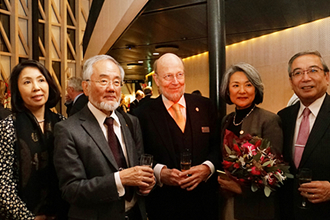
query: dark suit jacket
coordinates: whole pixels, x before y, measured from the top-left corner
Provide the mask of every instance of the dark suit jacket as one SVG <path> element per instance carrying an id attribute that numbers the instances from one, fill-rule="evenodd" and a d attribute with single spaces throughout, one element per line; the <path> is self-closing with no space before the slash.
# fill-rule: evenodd
<path id="1" fill-rule="evenodd" d="M 127 112 L 134 115 L 134 110 L 135 112 L 136 108 L 138 108 L 139 104 L 139 102 L 136 98 L 131 104 L 130 102 L 129 112 Z"/>
<path id="2" fill-rule="evenodd" d="M 214 219 L 213 212 L 216 211 L 217 202 L 212 199 L 216 196 L 216 175 L 212 175 L 214 176 L 206 182 L 202 182 L 197 188 L 190 192 L 178 187 L 168 186 L 158 187 L 153 190 L 147 198 L 147 211 L 149 214 L 149 219 Z M 145 152 L 153 155 L 155 163 L 160 163 L 165 165 L 170 169 L 175 168 L 180 170 L 180 165 L 178 161 L 179 156 L 174 148 L 173 138 L 169 127 L 168 116 L 170 117 L 162 101 L 162 97 L 160 95 L 158 98 L 151 100 L 146 104 L 138 108 L 136 113 L 140 121 L 145 145 Z M 184 94 L 186 103 L 187 117 L 191 120 L 192 142 L 192 166 L 203 164 L 204 161 L 209 160 L 217 167 L 219 162 L 219 145 L 214 141 L 216 119 L 214 109 L 209 99 L 188 94 Z M 189 206 L 189 210 L 185 210 L 184 206 Z M 206 130 L 202 131 L 203 128 L 210 128 Z M 204 216 L 200 217 L 201 212 Z M 181 218 L 180 215 L 186 216 Z"/>
<path id="3" fill-rule="evenodd" d="M 256 192 L 251 191 L 250 187 L 245 187 L 241 195 L 236 195 L 234 198 L 234 214 L 236 219 L 278 219 L 279 215 L 279 204 L 277 192 L 271 194 L 271 196 L 267 198 L 264 194 L 263 190 L 259 190 Z M 249 134 L 253 136 L 258 136 L 262 138 L 267 139 L 271 142 L 273 153 L 281 154 L 282 150 L 283 138 L 281 126 L 281 121 L 279 117 L 275 114 L 260 108 L 256 107 L 255 108 L 252 113 L 246 118 L 243 121 L 241 128 L 244 132 L 240 137 Z M 222 131 L 222 139 L 224 136 L 224 131 L 228 128 L 229 124 L 233 122 L 233 118 L 235 113 L 233 112 L 225 117 L 223 120 Z"/>
<path id="4" fill-rule="evenodd" d="M 124 199 L 119 197 L 114 177 L 114 172 L 118 171 L 118 166 L 99 125 L 93 114 L 92 114 L 87 105 L 82 110 L 71 117 L 67 120 L 56 124 L 55 129 L 55 144 L 54 161 L 57 173 L 60 181 L 59 185 L 64 199 L 70 203 L 69 217 L 76 219 L 105 219 L 120 219 L 124 220 L 125 208 L 125 203 Z M 121 124 L 121 129 L 124 139 L 127 151 L 130 166 L 138 165 L 138 160 L 143 149 L 142 137 L 140 128 L 137 117 L 129 116 L 133 124 L 134 140 L 122 115 L 116 111 Z M 139 197 L 137 201 L 144 219 L 146 219 L 143 197 Z"/>
<path id="5" fill-rule="evenodd" d="M 73 104 L 70 110 L 68 115 L 69 117 L 81 110 L 81 109 L 85 107 L 88 102 L 88 97 L 84 94 L 82 94 L 82 96 L 81 94 Z"/>
<path id="6" fill-rule="evenodd" d="M 312 180 L 326 181 L 330 181 L 330 111 L 330 96 L 327 94 L 318 114 L 311 131 L 304 150 L 299 167 L 299 168 L 309 168 L 312 170 L 313 174 Z M 283 207 L 281 208 L 284 212 L 283 219 L 295 219 L 299 220 L 322 219 L 329 219 L 330 215 L 330 202 L 327 202 L 315 204 L 308 203 L 307 205 L 310 209 L 302 209 L 298 208 L 298 204 L 302 201 L 298 190 L 298 183 L 297 179 L 291 180 L 283 186 L 282 201 Z M 278 114 L 281 118 L 283 123 L 284 146 L 283 153 L 284 159 L 290 163 L 290 170 L 292 174 L 297 175 L 297 170 L 294 165 L 293 156 L 293 140 L 297 116 L 300 106 L 300 101 L 294 105 L 281 110 Z"/>

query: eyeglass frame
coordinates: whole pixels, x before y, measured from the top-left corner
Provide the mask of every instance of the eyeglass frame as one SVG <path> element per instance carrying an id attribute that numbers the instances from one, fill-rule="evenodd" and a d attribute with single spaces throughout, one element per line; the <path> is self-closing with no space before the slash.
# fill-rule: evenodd
<path id="1" fill-rule="evenodd" d="M 311 76 L 310 74 L 312 73 L 312 75 L 317 74 L 319 70 L 321 72 L 325 70 L 323 69 L 318 66 L 311 66 L 309 67 L 308 68 L 304 70 L 300 68 L 296 69 L 290 73 L 290 77 L 295 78 L 299 77 L 303 77 L 305 73 L 306 71 L 308 75 Z M 297 74 L 292 74 L 295 72 L 300 70 L 303 73 Z M 312 68 L 317 69 L 317 72 L 310 72 L 314 69 Z"/>
<path id="2" fill-rule="evenodd" d="M 168 74 L 162 77 L 163 79 L 169 82 L 172 82 L 174 79 L 174 77 L 178 80 L 184 79 L 185 74 L 183 73 L 185 72 L 180 72 L 176 74 Z M 159 76 L 159 75 L 157 72 L 156 74 Z"/>
<path id="3" fill-rule="evenodd" d="M 113 80 L 113 81 L 105 79 L 97 80 L 86 79 L 85 81 L 88 82 L 94 82 L 100 84 L 100 86 L 104 87 L 109 86 L 109 84 L 113 85 L 113 87 L 118 88 L 118 87 L 122 87 L 123 86 L 123 82 L 121 80 L 117 80 L 119 81 L 119 85 L 117 85 L 113 82 L 118 79 Z M 100 81 L 107 81 L 107 83 L 105 83 L 105 84 Z"/>

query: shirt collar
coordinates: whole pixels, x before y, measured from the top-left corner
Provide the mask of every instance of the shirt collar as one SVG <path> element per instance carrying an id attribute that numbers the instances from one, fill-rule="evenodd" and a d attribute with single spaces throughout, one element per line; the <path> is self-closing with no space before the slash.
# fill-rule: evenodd
<path id="1" fill-rule="evenodd" d="M 88 102 L 88 107 L 92 113 L 93 114 L 100 125 L 103 125 L 105 120 L 107 117 L 107 115 L 103 112 L 97 108 L 90 102 Z M 111 115 L 110 115 L 114 120 L 115 125 L 120 126 L 120 122 L 118 117 L 115 112 L 116 111 L 112 111 Z"/>
<path id="2" fill-rule="evenodd" d="M 168 110 L 173 106 L 171 105 L 175 104 L 174 102 L 169 100 L 163 95 L 162 96 L 162 100 L 167 110 Z M 184 97 L 184 96 L 183 94 L 177 103 L 181 106 L 185 108 L 186 108 L 186 103 Z"/>
<path id="3" fill-rule="evenodd" d="M 326 94 L 325 94 L 319 98 L 313 102 L 313 103 L 308 106 L 309 109 L 314 116 L 317 117 L 319 111 L 324 100 L 326 96 Z M 302 117 L 303 110 L 307 107 L 303 105 L 301 101 L 300 102 L 300 108 L 298 114 L 300 119 L 300 117 Z"/>

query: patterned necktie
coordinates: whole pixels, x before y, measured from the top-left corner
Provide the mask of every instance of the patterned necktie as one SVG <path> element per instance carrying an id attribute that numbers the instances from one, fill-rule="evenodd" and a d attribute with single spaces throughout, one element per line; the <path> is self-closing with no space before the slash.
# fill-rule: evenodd
<path id="1" fill-rule="evenodd" d="M 172 108 L 173 112 L 173 117 L 177 125 L 178 125 L 182 132 L 184 132 L 185 126 L 185 120 L 180 109 L 180 107 L 178 103 L 174 103 L 176 104 L 173 104 L 171 108 Z"/>
<path id="2" fill-rule="evenodd" d="M 114 131 L 113 127 L 113 123 L 114 119 L 112 118 L 106 118 L 105 122 L 103 122 L 107 125 L 108 129 L 108 143 L 111 150 L 114 156 L 116 161 L 119 168 L 126 168 L 128 167 L 121 147 L 117 137 Z M 133 197 L 134 191 L 133 187 L 130 187 L 126 186 L 125 189 L 125 194 L 124 196 L 125 200 L 130 201 L 131 201 Z"/>
<path id="3" fill-rule="evenodd" d="M 295 147 L 294 161 L 296 168 L 298 168 L 300 163 L 303 152 L 309 135 L 310 129 L 309 117 L 310 111 L 308 108 L 305 108 L 303 112 L 303 116 L 299 129 L 299 131 Z"/>

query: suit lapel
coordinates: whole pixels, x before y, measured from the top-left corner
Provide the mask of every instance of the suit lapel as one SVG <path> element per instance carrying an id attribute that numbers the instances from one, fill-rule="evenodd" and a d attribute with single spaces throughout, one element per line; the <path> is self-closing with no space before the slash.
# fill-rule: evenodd
<path id="1" fill-rule="evenodd" d="M 134 142 L 133 141 L 132 135 L 124 118 L 118 111 L 116 111 L 116 115 L 118 116 L 121 126 L 121 130 L 126 148 L 127 156 L 128 157 L 127 159 L 129 163 L 128 166 L 131 167 L 136 165 L 137 163 L 138 165 L 138 158 L 136 157 L 137 153 L 134 151 L 136 151 Z"/>
<path id="2" fill-rule="evenodd" d="M 300 102 L 298 102 L 291 108 L 289 113 L 290 113 L 285 120 L 286 121 L 285 123 L 287 126 L 286 130 L 283 131 L 288 133 L 283 135 L 288 135 L 287 139 L 286 137 L 287 142 L 283 144 L 286 144 L 284 145 L 289 147 L 284 147 L 283 150 L 286 151 L 282 154 L 287 155 L 288 155 L 288 158 L 284 158 L 288 161 L 290 161 L 291 167 L 295 169 L 295 167 L 293 157 L 293 149 L 294 149 L 293 145 L 294 141 L 293 142 L 295 131 L 296 121 L 298 113 L 300 106 Z"/>
<path id="3" fill-rule="evenodd" d="M 86 132 L 95 143 L 105 156 L 116 169 L 118 170 L 119 168 L 116 162 L 115 158 L 110 149 L 107 141 L 96 119 L 92 113 L 91 113 L 86 104 L 82 111 L 82 115 L 80 118 L 81 122 L 81 126 L 83 127 Z"/>
<path id="4" fill-rule="evenodd" d="M 306 144 L 299 167 L 303 166 L 306 162 L 313 151 L 318 145 L 319 142 L 324 135 L 324 133 L 328 131 L 327 127 L 328 128 L 330 124 L 330 119 L 329 115 L 330 109 L 330 98 L 327 94 L 322 105 L 314 124 Z"/>

